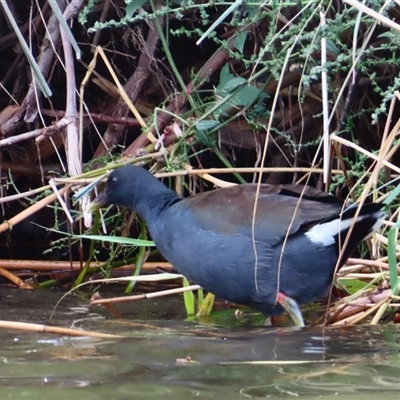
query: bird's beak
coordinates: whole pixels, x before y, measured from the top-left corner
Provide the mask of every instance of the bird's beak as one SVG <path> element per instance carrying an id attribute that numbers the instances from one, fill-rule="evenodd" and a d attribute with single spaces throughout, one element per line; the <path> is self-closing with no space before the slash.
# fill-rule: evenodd
<path id="1" fill-rule="evenodd" d="M 107 196 L 105 192 L 103 192 L 97 196 L 91 204 L 89 210 L 89 212 L 93 213 L 94 212 L 101 208 L 102 208 L 108 205 L 108 200 Z"/>

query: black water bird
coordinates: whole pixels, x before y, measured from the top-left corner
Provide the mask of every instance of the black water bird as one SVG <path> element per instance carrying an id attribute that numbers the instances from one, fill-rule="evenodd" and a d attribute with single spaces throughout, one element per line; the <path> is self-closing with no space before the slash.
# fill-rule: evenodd
<path id="1" fill-rule="evenodd" d="M 372 203 L 362 205 L 357 214 L 358 204 L 345 208 L 340 200 L 319 190 L 299 185 L 269 185 L 243 184 L 201 193 L 188 198 L 181 198 L 141 166 L 124 166 L 113 171 L 108 178 L 105 191 L 96 198 L 92 209 L 111 204 L 129 207 L 146 221 L 152 238 L 161 254 L 182 274 L 208 291 L 226 300 L 252 307 L 268 317 L 287 311 L 296 325 L 304 326 L 302 315 L 298 305 L 310 302 L 325 293 L 331 285 L 335 267 L 347 259 L 359 243 L 380 227 L 384 215 L 382 204 Z M 339 255 L 349 229 L 352 230 L 338 264 Z"/>

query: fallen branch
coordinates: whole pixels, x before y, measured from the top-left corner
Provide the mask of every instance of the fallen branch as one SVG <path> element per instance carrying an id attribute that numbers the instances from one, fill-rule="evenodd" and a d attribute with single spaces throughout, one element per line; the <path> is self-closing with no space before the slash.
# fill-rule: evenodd
<path id="1" fill-rule="evenodd" d="M 182 293 L 188 291 L 198 290 L 202 287 L 198 285 L 192 285 L 190 286 L 173 289 L 170 289 L 151 293 L 138 295 L 117 297 L 113 298 L 105 299 L 98 299 L 98 294 L 93 295 L 96 296 L 90 300 L 90 305 L 106 304 L 116 303 L 146 299 L 161 297 L 174 294 Z"/>
<path id="2" fill-rule="evenodd" d="M 38 137 L 42 135 L 49 136 L 59 131 L 71 123 L 74 119 L 70 117 L 64 117 L 53 125 L 51 126 L 38 129 L 21 134 L 13 136 L 0 140 L 0 148 L 12 145 L 16 143 Z"/>
<path id="3" fill-rule="evenodd" d="M 10 219 L 0 224 L 0 233 L 4 232 L 11 229 L 14 226 L 28 217 L 32 215 L 39 210 L 43 208 L 57 200 L 57 195 L 54 193 L 42 199 L 36 203 Z M 60 195 L 64 194 L 70 187 L 66 186 L 58 191 Z"/>
<path id="4" fill-rule="evenodd" d="M 26 323 L 22 322 L 10 321 L 0 321 L 0 328 L 7 329 L 11 329 L 43 333 L 50 333 L 69 336 L 86 336 L 98 338 L 121 338 L 125 336 L 120 335 L 101 333 L 100 332 L 86 331 L 75 329 L 57 327 L 40 324 Z"/>
<path id="5" fill-rule="evenodd" d="M 0 260 L 0 268 L 16 271 L 28 270 L 35 271 L 80 271 L 83 267 L 83 263 L 76 261 L 72 262 L 66 261 L 48 261 L 26 260 Z M 141 271 L 148 272 L 154 271 L 158 268 L 169 271 L 173 269 L 172 265 L 167 262 L 146 262 L 142 267 Z M 130 264 L 120 267 L 116 267 L 115 270 L 122 271 L 131 271 L 135 268 L 135 264 Z M 100 268 L 103 264 L 92 262 L 89 267 L 91 269 Z"/>
<path id="6" fill-rule="evenodd" d="M 0 267 L 0 275 L 1 275 L 8 279 L 21 289 L 34 289 L 33 286 L 32 286 L 27 283 L 23 281 L 17 276 L 5 269 Z"/>

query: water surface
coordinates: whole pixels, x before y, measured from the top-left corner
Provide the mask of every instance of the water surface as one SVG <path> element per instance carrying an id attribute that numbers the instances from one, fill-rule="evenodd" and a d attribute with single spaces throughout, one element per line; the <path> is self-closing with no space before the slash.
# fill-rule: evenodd
<path id="1" fill-rule="evenodd" d="M 292 398 L 313 399 L 361 399 L 398 398 L 400 387 L 400 330 L 394 326 L 372 327 L 367 326 L 343 329 L 295 328 L 269 328 L 261 326 L 243 326 L 216 321 L 212 323 L 185 322 L 182 301 L 178 298 L 148 300 L 117 306 L 123 317 L 115 320 L 104 308 L 88 307 L 88 301 L 84 297 L 68 296 L 56 310 L 53 320 L 49 322 L 49 317 L 61 293 L 1 289 L 2 319 L 39 323 L 124 335 L 123 339 L 95 339 L 84 337 L 73 338 L 55 335 L 8 330 L 0 330 L 1 349 L 0 360 L 0 399 L 138 399 L 288 399 Z"/>

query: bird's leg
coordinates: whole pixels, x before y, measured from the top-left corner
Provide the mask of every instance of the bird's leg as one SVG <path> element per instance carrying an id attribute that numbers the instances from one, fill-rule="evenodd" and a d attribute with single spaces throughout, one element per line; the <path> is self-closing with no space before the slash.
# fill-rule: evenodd
<path id="1" fill-rule="evenodd" d="M 295 300 L 287 296 L 281 292 L 279 292 L 277 296 L 277 302 L 287 311 L 291 318 L 294 323 L 294 325 L 299 327 L 303 327 L 305 326 L 301 311 L 299 307 L 299 306 Z"/>
<path id="2" fill-rule="evenodd" d="M 269 327 L 273 327 L 274 325 L 274 323 L 272 319 L 272 316 L 267 316 L 269 317 L 266 317 L 264 324 L 265 326 Z"/>

